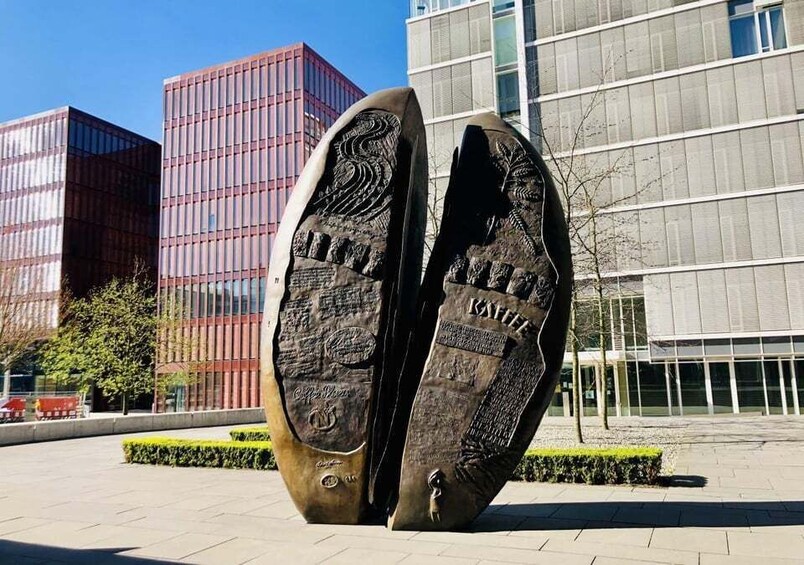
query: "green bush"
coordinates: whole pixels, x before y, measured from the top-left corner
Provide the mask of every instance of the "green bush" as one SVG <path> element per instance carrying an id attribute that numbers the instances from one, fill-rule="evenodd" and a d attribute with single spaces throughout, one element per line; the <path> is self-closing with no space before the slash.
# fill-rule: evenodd
<path id="1" fill-rule="evenodd" d="M 230 430 L 229 434 L 232 441 L 236 441 L 240 442 L 247 441 L 270 441 L 270 435 L 267 426 L 263 426 L 259 427 L 249 427 L 237 428 Z"/>
<path id="2" fill-rule="evenodd" d="M 655 484 L 661 472 L 662 450 L 657 448 L 616 447 L 612 448 L 582 448 L 560 449 L 546 448 L 528 450 L 514 472 L 512 479 L 528 481 L 599 484 Z M 270 441 L 239 440 L 235 437 L 268 437 L 265 428 L 243 428 L 230 432 L 234 441 L 206 440 L 186 440 L 157 437 L 123 440 L 123 448 L 126 462 L 189 467 L 214 467 L 271 470 L 277 469 Z"/>
<path id="3" fill-rule="evenodd" d="M 657 448 L 623 447 L 611 448 L 574 448 L 558 449 L 548 448 L 528 450 L 514 472 L 513 479 L 528 481 L 597 484 L 653 484 L 657 482 L 661 471 L 662 450 Z"/>
<path id="4" fill-rule="evenodd" d="M 126 462 L 187 467 L 215 467 L 266 470 L 277 470 L 276 463 L 270 441 L 233 442 L 216 440 L 185 440 L 162 437 L 150 437 L 123 440 L 123 449 Z"/>

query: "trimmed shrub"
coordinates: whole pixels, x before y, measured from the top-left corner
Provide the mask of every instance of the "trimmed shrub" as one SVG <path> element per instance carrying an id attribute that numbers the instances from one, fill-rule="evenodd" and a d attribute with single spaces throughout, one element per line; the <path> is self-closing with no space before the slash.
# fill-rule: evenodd
<path id="1" fill-rule="evenodd" d="M 186 440 L 161 437 L 150 437 L 123 440 L 123 449 L 126 463 L 135 463 L 189 467 L 209 467 L 266 470 L 277 470 L 276 463 L 270 442 L 264 441 L 236 442 L 213 440 Z"/>
<path id="2" fill-rule="evenodd" d="M 661 470 L 662 450 L 657 448 L 629 447 L 595 448 L 565 448 L 564 449 L 544 448 L 528 450 L 514 472 L 512 479 L 528 481 L 596 484 L 654 484 L 658 481 Z"/>
<path id="3" fill-rule="evenodd" d="M 271 441 L 267 426 L 254 427 L 245 427 L 232 429 L 229 433 L 232 441 L 244 442 L 245 441 Z"/>
<path id="4" fill-rule="evenodd" d="M 612 448 L 581 448 L 556 449 L 548 448 L 528 450 L 514 472 L 512 479 L 517 480 L 562 483 L 613 484 L 654 484 L 658 481 L 661 469 L 662 450 L 657 448 L 616 447 Z M 277 467 L 270 441 L 251 441 L 185 440 L 160 437 L 123 440 L 123 449 L 126 462 L 187 467 L 205 467 L 276 470 Z M 243 432 L 242 438 L 249 433 L 265 434 L 265 428 L 247 428 L 232 431 L 232 438 L 236 432 Z"/>

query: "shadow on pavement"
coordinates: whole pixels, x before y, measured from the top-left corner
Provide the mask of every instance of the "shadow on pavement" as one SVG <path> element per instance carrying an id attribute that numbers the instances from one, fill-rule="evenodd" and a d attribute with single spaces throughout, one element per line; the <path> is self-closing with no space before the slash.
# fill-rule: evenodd
<path id="1" fill-rule="evenodd" d="M 547 501 L 538 503 L 492 505 L 470 526 L 469 531 L 502 531 L 555 530 L 664 527 L 708 527 L 712 528 L 790 526 L 804 526 L 804 501 L 702 502 L 697 501 L 641 502 L 554 502 Z"/>
<path id="2" fill-rule="evenodd" d="M 708 484 L 708 480 L 706 477 L 698 475 L 671 475 L 673 476 L 660 477 L 660 484 L 667 487 L 698 488 L 706 486 Z"/>
<path id="3" fill-rule="evenodd" d="M 53 563 L 86 564 L 151 565 L 165 562 L 159 560 L 122 555 L 118 554 L 138 547 L 126 547 L 99 549 L 74 549 L 4 540 L 0 539 L 0 563 L 27 565 L 49 564 Z"/>

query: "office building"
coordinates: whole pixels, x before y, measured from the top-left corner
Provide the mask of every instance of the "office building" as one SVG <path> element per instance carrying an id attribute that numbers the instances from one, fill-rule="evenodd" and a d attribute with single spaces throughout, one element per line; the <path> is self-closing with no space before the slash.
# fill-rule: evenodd
<path id="1" fill-rule="evenodd" d="M 729 413 L 801 414 L 804 408 L 804 233 L 800 219 L 804 210 L 804 0 L 753 0 L 603 0 L 594 3 L 571 0 L 413 0 L 407 22 L 410 84 L 417 90 L 425 112 L 429 145 L 440 158 L 432 172 L 444 180 L 449 170 L 441 164 L 458 141 L 467 116 L 492 107 L 543 148 L 542 139 L 549 140 L 556 158 L 574 155 L 591 169 L 602 164 L 629 163 L 603 181 L 608 201 L 617 203 L 603 214 L 626 246 L 611 257 L 607 269 L 609 288 L 608 406 L 618 415 L 679 415 Z M 601 401 L 594 376 L 603 372 L 592 343 L 581 355 L 586 413 L 597 413 Z M 567 396 L 557 392 L 550 414 L 567 414 Z M 573 149 L 573 134 L 581 122 L 590 126 Z"/>
<path id="2" fill-rule="evenodd" d="M 307 159 L 330 124 L 365 93 L 308 46 L 300 43 L 167 79 L 164 83 L 164 139 L 159 282 L 160 292 L 182 297 L 187 319 L 185 331 L 188 343 L 194 344 L 190 357 L 165 366 L 163 371 L 190 370 L 194 374 L 188 385 L 178 387 L 167 397 L 158 400 L 158 410 L 196 410 L 261 406 L 258 363 L 259 331 L 270 250 L 286 202 Z"/>
<path id="3" fill-rule="evenodd" d="M 30 298 L 30 314 L 51 328 L 58 327 L 60 297 L 67 286 L 72 294 L 79 297 L 113 277 L 130 275 L 136 260 L 143 262 L 155 278 L 158 238 L 159 168 L 161 150 L 158 143 L 71 107 L 65 107 L 0 124 L 0 262 L 20 267 L 24 290 Z M 34 377 L 21 375 L 12 380 L 12 392 L 34 391 Z"/>

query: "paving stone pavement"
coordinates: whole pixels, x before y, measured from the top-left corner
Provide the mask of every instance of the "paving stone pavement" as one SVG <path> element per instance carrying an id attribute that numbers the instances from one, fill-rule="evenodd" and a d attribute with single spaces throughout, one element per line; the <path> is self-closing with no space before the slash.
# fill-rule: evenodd
<path id="1" fill-rule="evenodd" d="M 168 562 L 223 564 L 300 563 L 387 563 L 449 565 L 507 563 L 558 563 L 562 565 L 674 563 L 697 565 L 771 565 L 804 562 L 804 417 L 707 417 L 611 419 L 614 427 L 671 428 L 677 432 L 679 450 L 670 487 L 639 487 L 509 483 L 468 532 L 391 532 L 380 526 L 306 525 L 293 507 L 277 472 L 139 466 L 122 463 L 121 435 L 0 448 L 0 564 L 80 563 L 145 564 Z M 173 437 L 227 438 L 228 427 L 168 432 Z M 570 425 L 564 420 L 548 419 L 543 428 Z"/>

